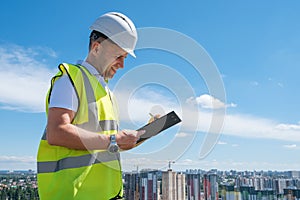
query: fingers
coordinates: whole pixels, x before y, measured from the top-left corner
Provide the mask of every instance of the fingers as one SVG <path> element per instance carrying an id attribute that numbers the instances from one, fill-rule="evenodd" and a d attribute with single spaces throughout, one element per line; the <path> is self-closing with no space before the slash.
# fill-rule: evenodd
<path id="1" fill-rule="evenodd" d="M 136 137 L 138 133 L 138 131 L 134 130 L 130 130 L 124 129 L 126 130 L 122 130 L 122 131 L 125 135 L 130 136 Z"/>
<path id="2" fill-rule="evenodd" d="M 119 131 L 119 132 L 116 136 L 117 143 L 121 149 L 126 150 L 130 149 L 136 146 L 136 142 L 140 139 L 140 136 L 145 133 L 145 130 L 136 131 L 134 130 L 121 130 L 123 131 Z"/>
<path id="3" fill-rule="evenodd" d="M 142 134 L 143 135 L 146 131 L 147 130 L 145 130 L 141 130 L 137 131 L 138 140 Z"/>
<path id="4" fill-rule="evenodd" d="M 161 117 L 161 115 L 160 114 L 156 114 L 154 117 L 155 120 Z"/>
<path id="5" fill-rule="evenodd" d="M 161 115 L 157 114 L 155 115 L 151 115 L 151 117 L 148 122 L 149 123 L 151 123 L 157 119 L 161 117 Z"/>

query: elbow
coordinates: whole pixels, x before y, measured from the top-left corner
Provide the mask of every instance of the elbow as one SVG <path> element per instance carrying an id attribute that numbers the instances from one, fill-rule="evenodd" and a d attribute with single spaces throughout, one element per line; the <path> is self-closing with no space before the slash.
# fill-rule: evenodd
<path id="1" fill-rule="evenodd" d="M 54 138 L 51 134 L 50 135 L 48 130 L 46 134 L 46 139 L 49 145 L 56 145 L 56 142 Z"/>
<path id="2" fill-rule="evenodd" d="M 59 144 L 59 140 L 58 136 L 57 131 L 47 129 L 46 135 L 46 139 L 49 145 L 53 145 L 58 146 Z"/>

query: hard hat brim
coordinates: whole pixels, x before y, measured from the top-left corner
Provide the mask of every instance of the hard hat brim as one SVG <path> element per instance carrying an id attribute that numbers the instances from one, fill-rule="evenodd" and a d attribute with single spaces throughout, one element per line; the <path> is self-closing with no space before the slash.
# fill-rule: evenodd
<path id="1" fill-rule="evenodd" d="M 133 57 L 136 58 L 136 56 L 134 52 L 135 51 L 130 51 L 129 49 L 129 51 L 125 49 L 123 49 Z"/>

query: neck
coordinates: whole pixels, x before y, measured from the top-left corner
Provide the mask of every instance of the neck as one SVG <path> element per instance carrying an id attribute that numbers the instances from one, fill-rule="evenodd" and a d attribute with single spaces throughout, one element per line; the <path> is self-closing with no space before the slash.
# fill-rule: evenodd
<path id="1" fill-rule="evenodd" d="M 99 73 L 102 77 L 103 75 L 103 73 L 100 69 L 95 66 L 98 66 L 94 63 L 96 63 L 92 57 L 90 56 L 88 56 L 85 61 L 95 68 Z"/>

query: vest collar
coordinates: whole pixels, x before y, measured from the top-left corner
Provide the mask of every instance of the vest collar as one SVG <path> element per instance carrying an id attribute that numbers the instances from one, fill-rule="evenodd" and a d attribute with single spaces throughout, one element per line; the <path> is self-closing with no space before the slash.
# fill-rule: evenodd
<path id="1" fill-rule="evenodd" d="M 83 66 L 93 75 L 94 75 L 103 87 L 104 88 L 106 88 L 107 83 L 104 79 L 95 68 L 96 67 L 94 67 L 90 64 L 87 62 L 82 60 L 78 60 L 77 63 L 78 64 Z"/>

